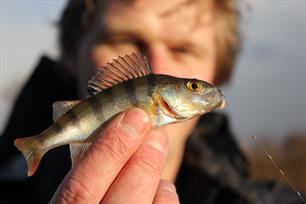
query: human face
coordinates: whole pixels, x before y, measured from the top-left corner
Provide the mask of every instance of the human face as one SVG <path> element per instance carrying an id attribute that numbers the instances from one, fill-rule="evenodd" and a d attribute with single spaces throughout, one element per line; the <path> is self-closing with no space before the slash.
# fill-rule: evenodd
<path id="1" fill-rule="evenodd" d="M 168 2 L 163 0 L 157 1 L 143 1 L 139 0 L 131 3 L 125 3 L 121 1 L 109 1 L 99 23 L 103 30 L 103 39 L 95 45 L 92 51 L 93 61 L 96 67 L 100 67 L 121 55 L 129 54 L 133 52 L 141 52 L 147 56 L 152 67 L 153 72 L 159 74 L 167 74 L 179 77 L 196 78 L 213 83 L 216 66 L 216 53 L 213 29 L 211 21 L 211 1 L 203 1 L 203 9 L 199 9 L 199 3 L 190 3 L 185 0 Z"/>

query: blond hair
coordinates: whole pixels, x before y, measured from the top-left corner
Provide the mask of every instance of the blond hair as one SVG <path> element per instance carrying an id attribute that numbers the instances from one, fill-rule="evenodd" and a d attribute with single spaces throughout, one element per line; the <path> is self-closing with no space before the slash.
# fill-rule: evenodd
<path id="1" fill-rule="evenodd" d="M 214 7 L 215 29 L 215 38 L 217 53 L 217 61 L 216 76 L 214 82 L 217 84 L 223 83 L 229 80 L 232 74 L 241 46 L 240 18 L 241 18 L 237 0 L 214 0 Z"/>

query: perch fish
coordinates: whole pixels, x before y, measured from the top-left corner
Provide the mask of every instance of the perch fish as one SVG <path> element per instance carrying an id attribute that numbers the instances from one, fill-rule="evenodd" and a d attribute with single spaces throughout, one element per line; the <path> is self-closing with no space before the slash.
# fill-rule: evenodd
<path id="1" fill-rule="evenodd" d="M 133 53 L 117 59 L 103 67 L 89 80 L 88 87 L 88 97 L 82 101 L 58 101 L 53 104 L 53 114 L 54 124 L 40 134 L 35 136 L 23 138 L 17 138 L 14 143 L 17 148 L 22 152 L 27 161 L 28 167 L 28 176 L 32 176 L 35 172 L 44 154 L 51 149 L 64 145 L 69 144 L 71 153 L 72 165 L 77 161 L 88 148 L 94 140 L 101 125 L 115 115 L 130 108 L 135 107 L 141 108 L 150 116 L 152 127 L 158 127 L 173 123 L 181 122 L 206 113 L 218 108 L 223 108 L 225 104 L 223 95 L 219 89 L 208 83 L 200 80 L 195 79 L 179 78 L 167 75 L 153 74 L 145 57 Z"/>

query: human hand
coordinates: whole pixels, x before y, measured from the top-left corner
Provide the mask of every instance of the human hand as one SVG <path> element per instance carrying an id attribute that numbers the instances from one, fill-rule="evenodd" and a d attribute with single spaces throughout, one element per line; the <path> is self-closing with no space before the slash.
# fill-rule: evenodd
<path id="1" fill-rule="evenodd" d="M 179 203 L 178 197 L 175 191 L 174 185 L 170 182 L 160 179 L 161 172 L 166 161 L 168 148 L 168 138 L 163 132 L 156 130 L 151 130 L 148 115 L 143 111 L 139 109 L 132 109 L 128 111 L 120 114 L 107 124 L 100 135 L 92 145 L 88 151 L 67 175 L 57 190 L 50 203 L 129 203 L 139 203 L 143 204 L 150 203 Z"/>

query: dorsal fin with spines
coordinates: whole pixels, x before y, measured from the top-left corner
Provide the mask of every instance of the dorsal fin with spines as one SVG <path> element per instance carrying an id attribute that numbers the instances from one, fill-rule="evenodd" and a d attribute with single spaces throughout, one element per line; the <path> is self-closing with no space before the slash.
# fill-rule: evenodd
<path id="1" fill-rule="evenodd" d="M 147 75 L 151 74 L 152 72 L 146 57 L 141 56 L 134 53 L 130 55 L 126 55 L 123 57 L 119 57 L 111 62 L 100 68 L 98 72 L 89 80 L 88 85 L 88 95 L 94 95 L 112 86 L 121 82 Z"/>

